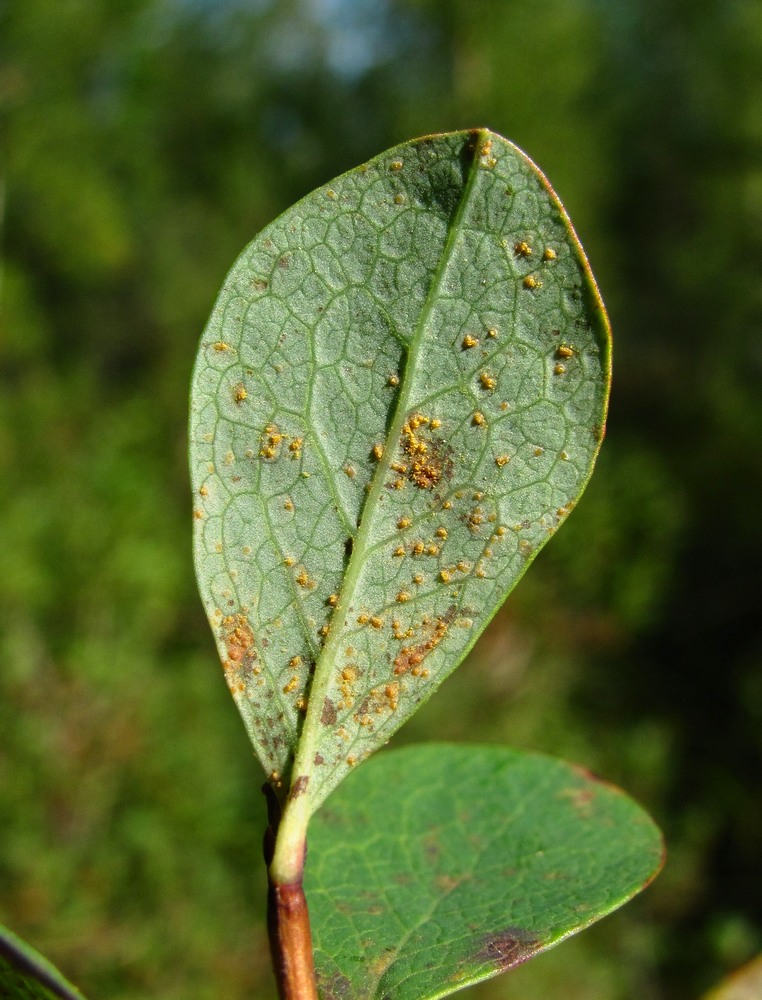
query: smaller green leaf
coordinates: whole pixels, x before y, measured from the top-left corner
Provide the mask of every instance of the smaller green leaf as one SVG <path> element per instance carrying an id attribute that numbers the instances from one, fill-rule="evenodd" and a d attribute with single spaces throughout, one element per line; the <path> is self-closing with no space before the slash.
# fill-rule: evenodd
<path id="1" fill-rule="evenodd" d="M 576 932 L 623 904 L 651 881 L 663 864 L 662 836 L 648 815 L 622 792 L 573 765 L 544 756 L 501 747 L 431 744 L 379 754 L 346 780 L 312 821 L 305 885 L 315 934 L 315 957 L 321 1000 L 436 1000 L 513 967 Z"/>
<path id="2" fill-rule="evenodd" d="M 71 1000 L 84 1000 L 83 996 L 52 964 L 33 948 L 5 927 L 0 926 L 0 996 L 5 1000 Z"/>
<path id="3" fill-rule="evenodd" d="M 704 1000 L 762 1000 L 762 955 L 758 955 L 755 959 L 748 963 L 725 979 L 718 986 L 705 996 Z"/>

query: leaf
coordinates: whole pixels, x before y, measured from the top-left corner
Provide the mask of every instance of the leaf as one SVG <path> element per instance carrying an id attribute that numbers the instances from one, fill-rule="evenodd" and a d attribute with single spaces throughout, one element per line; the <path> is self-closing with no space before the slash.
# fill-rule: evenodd
<path id="1" fill-rule="evenodd" d="M 394 148 L 309 195 L 265 229 L 243 253 L 227 277 L 201 343 L 193 378 L 190 435 L 195 511 L 195 556 L 199 585 L 230 686 L 262 764 L 276 786 L 291 773 L 292 793 L 312 812 L 350 769 L 384 743 L 458 664 L 533 558 L 573 507 L 589 477 L 603 435 L 610 361 L 608 323 L 592 277 L 565 212 L 540 171 L 514 145 L 486 130 L 428 137 Z"/>
<path id="2" fill-rule="evenodd" d="M 10 1000 L 50 1000 L 55 997 L 59 1000 L 84 1000 L 82 994 L 62 976 L 60 972 L 46 959 L 34 949 L 5 927 L 0 926 L 0 997 Z"/>
<path id="3" fill-rule="evenodd" d="M 762 1000 L 762 954 L 754 959 L 725 979 L 718 986 L 705 996 L 704 1000 Z"/>
<path id="4" fill-rule="evenodd" d="M 573 765 L 540 755 L 499 747 L 434 744 L 382 753 L 349 779 L 312 820 L 305 884 L 312 920 L 321 1000 L 434 1000 L 515 966 L 607 914 L 644 888 L 662 867 L 663 847 L 659 831 L 643 810 L 621 792 Z"/>

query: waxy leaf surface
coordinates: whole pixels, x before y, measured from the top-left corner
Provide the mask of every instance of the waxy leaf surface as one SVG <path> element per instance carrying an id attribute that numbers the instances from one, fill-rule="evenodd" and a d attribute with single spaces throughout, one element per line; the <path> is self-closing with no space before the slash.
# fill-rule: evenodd
<path id="1" fill-rule="evenodd" d="M 610 362 L 607 320 L 595 285 L 564 210 L 536 167 L 512 143 L 479 130 L 424 138 L 393 149 L 313 192 L 267 227 L 242 254 L 226 280 L 200 345 L 192 386 L 191 447 L 197 576 L 228 681 L 263 766 L 275 785 L 285 780 L 315 808 L 350 769 L 383 743 L 460 662 L 506 595 L 573 506 L 587 481 L 603 434 Z"/>
<path id="2" fill-rule="evenodd" d="M 631 898 L 653 878 L 662 864 L 663 846 L 659 831 L 644 811 L 620 791 L 563 761 L 501 747 L 433 745 L 381 753 L 348 779 L 312 820 L 305 884 L 311 914 L 321 1000 L 433 1000 L 511 968 L 594 922 Z"/>
<path id="3" fill-rule="evenodd" d="M 84 1000 L 83 996 L 72 984 L 67 981 L 53 965 L 33 948 L 5 927 L 0 926 L 0 996 L 5 1000 L 70 1000 Z"/>

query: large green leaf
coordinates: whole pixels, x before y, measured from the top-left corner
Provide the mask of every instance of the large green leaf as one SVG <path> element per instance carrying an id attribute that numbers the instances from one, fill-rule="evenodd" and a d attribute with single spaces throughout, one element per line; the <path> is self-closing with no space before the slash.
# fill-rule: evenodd
<path id="1" fill-rule="evenodd" d="M 0 997 L 6 1000 L 84 1000 L 83 996 L 72 984 L 68 982 L 54 966 L 33 948 L 5 927 L 0 926 Z"/>
<path id="2" fill-rule="evenodd" d="M 382 753 L 346 781 L 312 821 L 305 885 L 311 911 L 321 1000 L 433 1000 L 515 966 L 610 912 L 645 887 L 662 865 L 663 847 L 659 832 L 645 812 L 621 792 L 572 765 L 543 756 L 499 747 L 432 745 Z"/>
<path id="3" fill-rule="evenodd" d="M 607 321 L 591 274 L 564 210 L 541 173 L 514 145 L 485 130 L 426 137 L 393 149 L 309 195 L 264 230 L 244 252 L 227 277 L 201 343 L 192 384 L 191 461 L 196 503 L 195 555 L 199 584 L 228 680 L 258 755 L 275 786 L 287 775 L 304 812 L 312 812 L 349 769 L 382 744 L 459 663 L 506 595 L 573 506 L 588 479 L 603 434 L 610 362 Z"/>

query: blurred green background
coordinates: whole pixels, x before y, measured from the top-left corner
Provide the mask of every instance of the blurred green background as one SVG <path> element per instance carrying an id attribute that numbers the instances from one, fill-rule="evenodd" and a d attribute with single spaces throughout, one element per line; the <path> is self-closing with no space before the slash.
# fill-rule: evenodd
<path id="1" fill-rule="evenodd" d="M 0 143 L 4 216 L 0 332 L 0 919 L 47 953 L 96 1000 L 237 1000 L 273 997 L 264 938 L 261 775 L 224 684 L 193 580 L 185 448 L 187 388 L 197 341 L 225 273 L 246 241 L 300 195 L 398 141 L 430 132 L 484 124 L 516 141 L 546 170 L 581 233 L 614 326 L 616 373 L 608 440 L 585 500 L 519 587 L 469 660 L 397 738 L 497 741 L 556 753 L 588 765 L 637 796 L 665 829 L 670 854 L 663 876 L 636 902 L 572 941 L 470 994 L 475 999 L 688 1000 L 762 948 L 762 643 L 759 627 L 762 465 L 762 8 L 757 0 L 544 0 L 107 0 L 8 0 L 0 5 Z"/>

